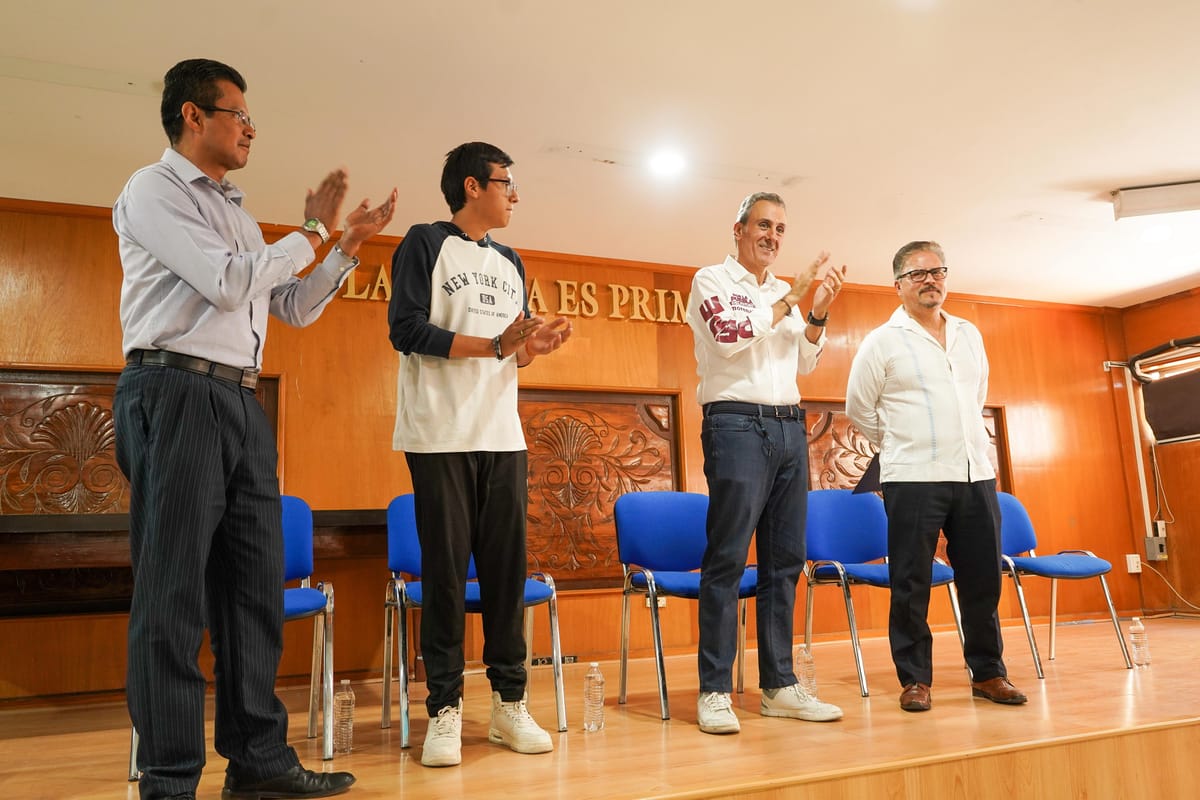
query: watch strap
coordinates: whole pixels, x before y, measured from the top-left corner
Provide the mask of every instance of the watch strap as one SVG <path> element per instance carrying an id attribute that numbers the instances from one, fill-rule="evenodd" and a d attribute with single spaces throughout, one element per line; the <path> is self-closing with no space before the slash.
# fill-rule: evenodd
<path id="1" fill-rule="evenodd" d="M 323 245 L 329 240 L 330 235 L 326 227 L 322 221 L 316 218 L 310 218 L 304 222 L 302 226 L 303 230 L 317 234 L 320 238 Z"/>

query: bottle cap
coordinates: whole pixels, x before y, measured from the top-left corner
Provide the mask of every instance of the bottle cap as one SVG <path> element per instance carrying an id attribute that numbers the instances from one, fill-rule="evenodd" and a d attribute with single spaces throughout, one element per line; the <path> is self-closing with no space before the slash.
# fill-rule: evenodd
<path id="1" fill-rule="evenodd" d="M 594 661 L 590 662 L 589 666 L 592 667 L 597 667 L 599 666 L 598 662 Z"/>
<path id="2" fill-rule="evenodd" d="M 350 684 L 350 680 L 348 679 L 342 679 L 341 682 L 340 682 L 342 686 L 346 686 Z"/>

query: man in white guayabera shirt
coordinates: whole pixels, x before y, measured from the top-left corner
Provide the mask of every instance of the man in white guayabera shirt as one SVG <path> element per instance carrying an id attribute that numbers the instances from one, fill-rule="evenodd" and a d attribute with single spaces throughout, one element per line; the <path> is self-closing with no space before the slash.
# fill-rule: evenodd
<path id="1" fill-rule="evenodd" d="M 879 451 L 880 478 L 887 515 L 891 600 L 888 635 L 901 687 L 900 707 L 907 712 L 931 709 L 932 638 L 927 621 L 933 557 L 939 530 L 945 532 L 961 605 L 965 658 L 971 673 L 973 696 L 1008 705 L 1024 704 L 1027 698 L 1007 680 L 997 608 L 1001 592 L 1000 547 L 1000 513 L 982 413 L 988 386 L 988 363 L 980 331 L 971 323 L 943 311 L 948 271 L 942 249 L 935 241 L 914 241 L 899 249 L 893 260 L 894 285 L 902 303 L 887 322 L 867 335 L 853 360 L 846 393 L 846 411 L 851 421 Z"/>

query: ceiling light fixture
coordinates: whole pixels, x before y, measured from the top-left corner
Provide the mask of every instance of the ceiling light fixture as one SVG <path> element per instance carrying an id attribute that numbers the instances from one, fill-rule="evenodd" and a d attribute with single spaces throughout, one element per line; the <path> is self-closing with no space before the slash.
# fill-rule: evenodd
<path id="1" fill-rule="evenodd" d="M 648 160 L 648 167 L 654 175 L 665 178 L 674 177 L 682 173 L 687 165 L 684 158 L 679 152 L 672 150 L 662 150 L 652 154 Z"/>
<path id="2" fill-rule="evenodd" d="M 1185 182 L 1119 189 L 1112 193 L 1115 220 L 1133 216 L 1200 210 L 1200 181 Z"/>

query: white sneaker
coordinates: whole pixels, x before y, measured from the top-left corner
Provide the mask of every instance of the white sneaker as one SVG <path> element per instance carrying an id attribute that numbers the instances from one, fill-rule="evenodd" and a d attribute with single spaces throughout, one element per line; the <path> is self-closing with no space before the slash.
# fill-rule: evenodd
<path id="1" fill-rule="evenodd" d="M 446 706 L 440 709 L 436 717 L 430 719 L 422 752 L 421 762 L 424 766 L 435 767 L 459 765 L 461 760 L 462 701 L 461 697 L 456 706 Z"/>
<path id="2" fill-rule="evenodd" d="M 730 693 L 716 692 L 700 692 L 698 699 L 697 710 L 699 726 L 701 731 L 712 734 L 731 734 L 740 732 L 740 723 L 733 711 Z"/>
<path id="3" fill-rule="evenodd" d="M 524 699 L 512 702 L 503 702 L 498 692 L 493 692 L 491 722 L 488 735 L 489 741 L 505 745 L 516 752 L 528 754 L 546 753 L 554 750 L 550 735 L 538 725 L 529 713 Z"/>
<path id="4" fill-rule="evenodd" d="M 843 715 L 842 710 L 835 705 L 823 702 L 807 693 L 797 684 L 773 690 L 763 689 L 760 710 L 762 715 L 773 717 L 784 717 L 818 722 L 840 720 Z"/>

